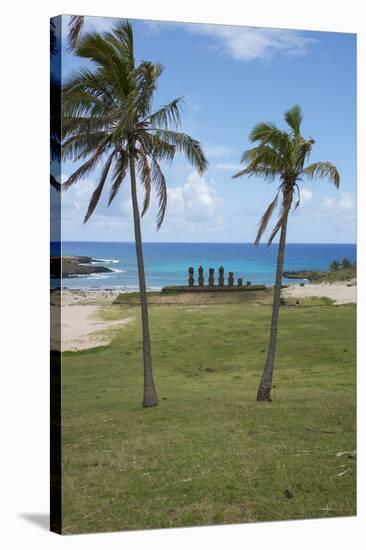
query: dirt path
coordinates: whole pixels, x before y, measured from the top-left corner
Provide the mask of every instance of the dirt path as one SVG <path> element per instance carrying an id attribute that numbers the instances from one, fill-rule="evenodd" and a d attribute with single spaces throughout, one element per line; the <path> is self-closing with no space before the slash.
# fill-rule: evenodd
<path id="1" fill-rule="evenodd" d="M 51 295 L 51 349 L 59 349 L 59 343 L 58 341 L 61 330 L 61 341 L 62 339 L 61 351 L 75 351 L 93 348 L 99 346 L 105 346 L 109 344 L 113 336 L 112 331 L 106 331 L 106 329 L 123 326 L 135 320 L 135 316 L 130 316 L 121 320 L 111 321 L 101 320 L 99 314 L 101 306 L 110 305 L 115 298 L 117 293 L 114 291 L 110 292 L 106 291 L 99 292 L 67 291 L 62 291 L 62 298 L 58 292 Z"/>

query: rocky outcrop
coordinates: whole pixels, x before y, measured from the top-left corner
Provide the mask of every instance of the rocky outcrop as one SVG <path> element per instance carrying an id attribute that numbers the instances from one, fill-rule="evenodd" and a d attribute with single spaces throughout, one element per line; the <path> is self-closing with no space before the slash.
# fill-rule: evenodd
<path id="1" fill-rule="evenodd" d="M 284 271 L 283 273 L 283 277 L 289 279 L 307 279 L 310 281 L 315 275 L 316 277 L 316 272 L 303 270 L 305 271 Z"/>
<path id="2" fill-rule="evenodd" d="M 96 260 L 90 257 L 84 256 L 52 256 L 50 259 L 50 276 L 57 279 L 64 278 L 71 278 L 80 275 L 88 275 L 98 273 L 107 273 L 113 271 L 107 267 L 95 265 Z"/>

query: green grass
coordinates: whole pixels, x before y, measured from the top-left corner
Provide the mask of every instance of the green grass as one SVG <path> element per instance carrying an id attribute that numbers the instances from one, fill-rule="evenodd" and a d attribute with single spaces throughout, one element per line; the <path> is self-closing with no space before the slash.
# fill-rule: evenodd
<path id="1" fill-rule="evenodd" d="M 249 304 L 204 307 L 150 306 L 150 317 L 155 377 L 160 400 L 159 407 L 142 409 L 142 361 L 138 309 L 112 306 L 103 311 L 104 318 L 115 319 L 136 314 L 136 322 L 122 327 L 109 347 L 63 355 L 63 523 L 65 533 L 185 526 L 352 515 L 356 513 L 356 482 L 355 459 L 336 453 L 355 450 L 355 306 L 281 308 L 277 359 L 272 403 L 256 403 L 255 396 L 267 348 L 270 308 Z"/>
<path id="2" fill-rule="evenodd" d="M 272 304 L 273 289 L 269 288 L 262 290 L 238 291 L 232 290 L 225 292 L 199 292 L 195 291 L 189 292 L 183 292 L 175 290 L 148 292 L 147 295 L 148 303 L 152 305 L 199 305 L 228 304 L 256 302 Z M 138 292 L 131 292 L 129 293 L 123 293 L 118 296 L 114 302 L 115 306 L 137 306 L 140 302 L 140 296 Z"/>
<path id="3" fill-rule="evenodd" d="M 325 272 L 318 272 L 313 275 L 311 282 L 317 283 L 326 282 L 330 283 L 333 282 L 338 282 L 347 281 L 356 278 L 356 267 L 351 267 L 349 268 L 340 268 L 337 270 Z"/>

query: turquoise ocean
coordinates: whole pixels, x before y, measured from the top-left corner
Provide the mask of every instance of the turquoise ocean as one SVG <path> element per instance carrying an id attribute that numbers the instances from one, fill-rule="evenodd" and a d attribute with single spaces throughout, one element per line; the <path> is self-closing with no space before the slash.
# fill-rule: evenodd
<path id="1" fill-rule="evenodd" d="M 187 267 L 194 266 L 196 278 L 198 266 L 203 266 L 207 282 L 208 268 L 214 268 L 216 279 L 219 266 L 224 266 L 226 276 L 229 271 L 234 272 L 235 279 L 242 276 L 244 283 L 249 280 L 254 284 L 274 285 L 277 249 L 277 244 L 269 246 L 262 244 L 256 247 L 249 243 L 144 243 L 143 247 L 147 285 L 149 289 L 159 289 L 167 285 L 187 284 Z M 77 289 L 86 288 L 120 289 L 133 290 L 138 288 L 137 269 L 134 243 L 122 242 L 65 242 L 61 243 L 62 255 L 89 256 L 98 262 L 94 265 L 102 265 L 112 269 L 111 273 L 95 274 L 64 279 L 63 281 L 56 279 L 51 280 L 51 287 L 64 287 Z M 284 270 L 327 270 L 331 261 L 346 258 L 356 262 L 356 244 L 298 244 L 288 243 L 286 249 Z M 60 243 L 51 243 L 51 255 L 60 255 Z M 287 285 L 300 281 L 284 280 Z"/>

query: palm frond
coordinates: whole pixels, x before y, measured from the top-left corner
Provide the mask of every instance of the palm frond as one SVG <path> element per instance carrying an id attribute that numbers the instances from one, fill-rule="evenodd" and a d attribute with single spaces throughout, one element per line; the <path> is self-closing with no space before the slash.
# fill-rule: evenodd
<path id="1" fill-rule="evenodd" d="M 76 48 L 81 31 L 84 24 L 84 16 L 75 16 L 75 15 L 70 17 L 69 24 L 69 30 L 68 37 L 70 44 L 72 48 Z"/>
<path id="2" fill-rule="evenodd" d="M 144 61 L 134 71 L 133 75 L 135 88 L 134 91 L 134 100 L 133 100 L 136 112 L 138 113 L 139 117 L 145 117 L 151 112 L 153 94 L 156 88 L 157 80 L 163 71 L 163 66 L 159 63 L 155 63 Z"/>
<path id="3" fill-rule="evenodd" d="M 155 187 L 158 199 L 157 227 L 157 230 L 159 230 L 163 222 L 165 215 L 167 204 L 167 189 L 166 182 L 165 178 L 155 157 L 151 155 L 150 159 L 151 167 L 151 175 L 152 181 Z"/>
<path id="4" fill-rule="evenodd" d="M 275 180 L 278 175 L 277 169 L 276 171 L 270 166 L 264 163 L 259 164 L 254 164 L 256 165 L 251 164 L 242 170 L 238 172 L 231 177 L 234 179 L 244 176 L 253 177 L 262 177 L 265 181 L 271 182 Z"/>
<path id="5" fill-rule="evenodd" d="M 285 113 L 285 119 L 288 125 L 291 129 L 295 137 L 296 137 L 300 136 L 301 122 L 302 124 L 303 116 L 302 111 L 300 106 L 299 105 L 295 105 Z"/>
<path id="6" fill-rule="evenodd" d="M 258 123 L 252 130 L 249 135 L 249 138 L 252 143 L 258 141 L 264 145 L 270 145 L 275 148 L 279 150 L 283 150 L 287 149 L 290 143 L 289 137 L 287 132 L 280 130 L 275 124 L 271 123 Z"/>
<path id="7" fill-rule="evenodd" d="M 286 168 L 286 161 L 280 151 L 271 146 L 266 145 L 262 145 L 255 147 L 244 152 L 241 158 L 241 162 L 250 165 L 254 169 L 258 166 L 267 165 L 273 172 L 282 173 Z"/>
<path id="8" fill-rule="evenodd" d="M 114 150 L 106 162 L 103 168 L 99 182 L 97 186 L 92 195 L 91 199 L 89 203 L 88 209 L 83 222 L 85 224 L 88 220 L 94 211 L 98 203 L 106 181 L 115 153 Z"/>
<path id="9" fill-rule="evenodd" d="M 161 129 L 156 132 L 157 137 L 169 144 L 174 146 L 179 153 L 183 154 L 197 171 L 199 175 L 203 175 L 207 171 L 208 162 L 204 154 L 199 142 L 188 135 L 187 134 L 170 130 Z"/>
<path id="10" fill-rule="evenodd" d="M 51 19 L 50 22 L 50 54 L 51 56 L 56 54 L 57 52 L 57 45 L 56 30 L 56 26 L 54 20 Z"/>
<path id="11" fill-rule="evenodd" d="M 88 160 L 83 164 L 63 183 L 62 187 L 63 191 L 68 189 L 75 183 L 79 180 L 85 177 L 92 172 L 99 162 L 105 152 L 107 144 L 106 142 L 99 146 Z"/>
<path id="12" fill-rule="evenodd" d="M 113 182 L 112 184 L 108 202 L 108 208 L 116 196 L 123 181 L 126 175 L 128 167 L 128 154 L 123 150 L 119 150 L 118 160 L 114 164 Z"/>
<path id="13" fill-rule="evenodd" d="M 181 124 L 181 120 L 180 116 L 181 106 L 183 102 L 183 98 L 179 97 L 159 109 L 155 112 L 148 116 L 146 120 L 150 123 L 152 127 L 160 128 L 165 129 L 178 129 Z"/>
<path id="14" fill-rule="evenodd" d="M 301 198 L 300 191 L 298 184 L 296 183 L 294 186 L 295 189 L 296 187 L 297 193 L 298 198 L 295 204 L 294 205 L 294 210 L 295 210 L 299 207 Z"/>
<path id="15" fill-rule="evenodd" d="M 113 88 L 100 71 L 93 72 L 85 67 L 73 71 L 66 81 L 63 90 L 63 110 L 67 113 L 68 108 L 72 114 L 79 106 L 80 100 L 83 105 L 87 100 L 87 96 L 89 96 L 89 103 L 93 102 L 98 105 L 104 111 L 113 107 L 117 108 L 120 106 L 118 100 L 115 96 Z"/>
<path id="16" fill-rule="evenodd" d="M 258 230 L 254 245 L 257 246 L 259 245 L 261 238 L 267 227 L 270 219 L 277 205 L 278 197 L 278 193 L 277 193 L 274 200 L 269 205 L 261 219 Z"/>
<path id="17" fill-rule="evenodd" d="M 328 178 L 330 182 L 334 184 L 338 189 L 340 184 L 340 177 L 339 173 L 337 169 L 334 165 L 327 161 L 323 162 L 317 162 L 309 165 L 303 169 L 303 175 L 309 179 L 321 179 Z"/>
<path id="18" fill-rule="evenodd" d="M 144 191 L 144 195 L 143 208 L 141 213 L 141 217 L 143 217 L 149 208 L 151 195 L 151 186 L 152 186 L 150 165 L 149 164 L 147 156 L 145 150 L 139 156 L 137 163 L 138 170 L 140 178 Z"/>
<path id="19" fill-rule="evenodd" d="M 112 44 L 120 58 L 124 60 L 129 70 L 133 70 L 135 65 L 134 56 L 134 46 L 133 31 L 131 23 L 127 20 L 118 22 L 114 25 L 111 32 L 106 33 L 103 35 L 104 39 Z"/>
<path id="20" fill-rule="evenodd" d="M 267 244 L 270 245 L 273 241 L 274 238 L 283 225 L 287 218 L 291 207 L 293 196 L 293 190 L 284 188 L 283 193 L 283 198 L 281 208 L 280 215 L 276 224 L 271 234 Z"/>
<path id="21" fill-rule="evenodd" d="M 61 190 L 61 185 L 55 178 L 51 173 L 50 178 L 50 183 L 51 187 L 52 187 L 58 192 L 62 191 Z"/>
<path id="22" fill-rule="evenodd" d="M 153 154 L 157 160 L 163 160 L 167 162 L 171 162 L 173 160 L 176 153 L 176 147 L 164 140 L 159 137 L 154 133 L 153 133 L 144 130 L 139 132 L 137 141 L 142 144 L 143 148 L 146 150 L 149 155 Z"/>

